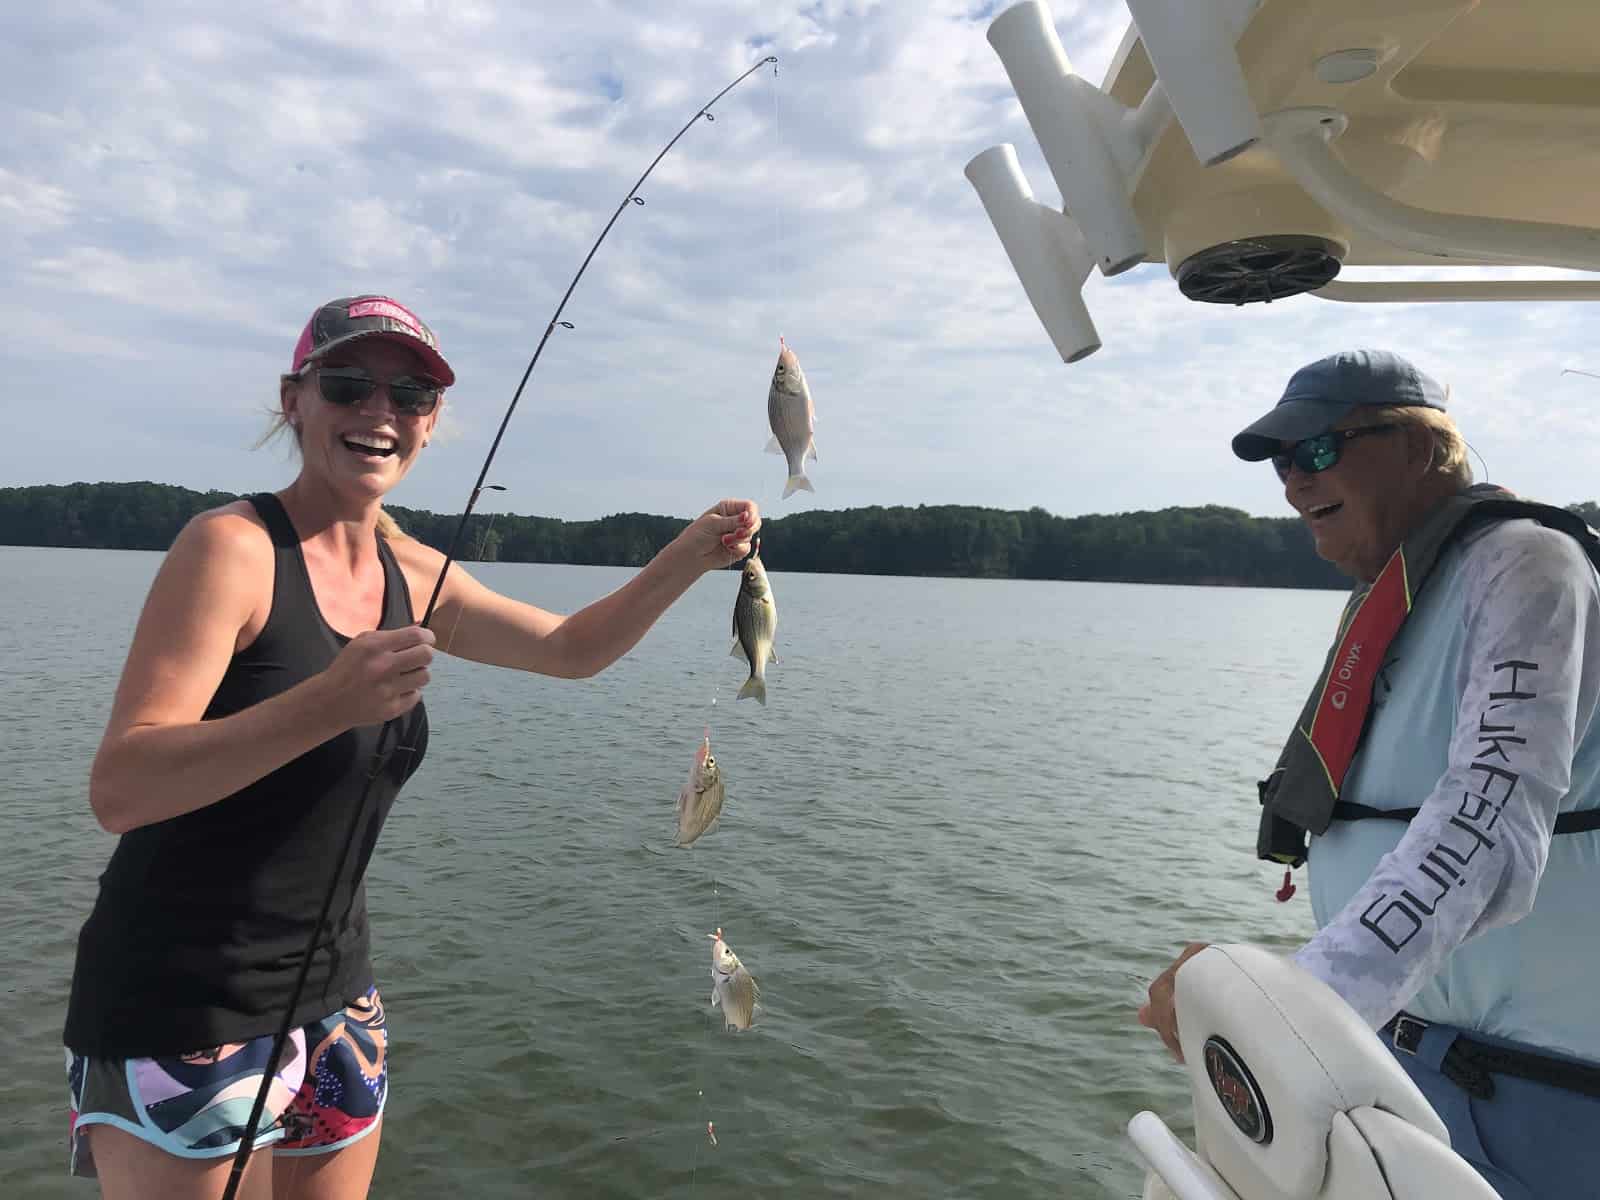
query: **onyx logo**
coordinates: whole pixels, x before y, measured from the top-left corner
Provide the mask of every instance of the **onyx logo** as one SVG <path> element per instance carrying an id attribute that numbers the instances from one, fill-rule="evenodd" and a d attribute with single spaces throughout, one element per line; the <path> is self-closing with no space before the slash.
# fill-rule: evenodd
<path id="1" fill-rule="evenodd" d="M 1273 1140 L 1270 1114 L 1257 1084 L 1242 1060 L 1227 1042 L 1219 1037 L 1211 1037 L 1204 1043 L 1204 1062 L 1207 1076 L 1225 1111 L 1242 1134 L 1256 1144 L 1267 1145 Z"/>
<path id="2" fill-rule="evenodd" d="M 1349 698 L 1349 690 L 1361 658 L 1362 644 L 1358 642 L 1352 645 L 1347 654 L 1330 681 L 1330 702 L 1335 710 L 1344 711 Z"/>

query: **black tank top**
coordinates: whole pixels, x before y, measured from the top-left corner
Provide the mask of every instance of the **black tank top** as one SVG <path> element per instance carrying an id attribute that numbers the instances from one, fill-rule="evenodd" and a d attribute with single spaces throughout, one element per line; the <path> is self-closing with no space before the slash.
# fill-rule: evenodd
<path id="1" fill-rule="evenodd" d="M 65 1045 L 79 1053 L 112 1059 L 177 1054 L 276 1032 L 383 728 L 376 725 L 346 731 L 217 803 L 123 834 L 101 879 L 97 901 L 80 934 L 64 1035 Z M 349 639 L 329 628 L 317 606 L 298 536 L 275 495 L 250 496 L 276 547 L 272 610 L 257 639 L 233 657 L 203 719 L 222 718 L 278 694 L 326 669 Z M 336 1012 L 373 985 L 363 876 L 379 832 L 401 786 L 424 756 L 429 726 L 420 701 L 384 741 L 389 753 L 367 799 L 367 814 L 346 864 L 293 1021 L 299 1026 Z M 392 553 L 381 536 L 376 540 L 386 582 L 380 629 L 400 628 L 413 622 L 409 590 Z"/>

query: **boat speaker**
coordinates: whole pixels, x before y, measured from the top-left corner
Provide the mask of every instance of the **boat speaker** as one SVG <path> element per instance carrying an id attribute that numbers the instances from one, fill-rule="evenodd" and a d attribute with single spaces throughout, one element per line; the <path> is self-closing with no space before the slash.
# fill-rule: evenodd
<path id="1" fill-rule="evenodd" d="M 1179 266 L 1175 276 L 1181 293 L 1191 300 L 1208 303 L 1242 305 L 1255 302 L 1267 302 L 1318 289 L 1336 277 L 1341 267 L 1338 244 L 1320 237 L 1301 235 L 1273 235 L 1225 242 L 1194 253 Z"/>

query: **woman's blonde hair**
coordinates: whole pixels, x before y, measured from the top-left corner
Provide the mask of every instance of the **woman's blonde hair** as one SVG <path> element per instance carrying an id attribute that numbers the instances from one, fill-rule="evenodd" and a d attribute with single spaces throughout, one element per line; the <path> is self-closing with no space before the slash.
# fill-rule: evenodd
<path id="1" fill-rule="evenodd" d="M 1444 476 L 1464 487 L 1473 483 L 1473 473 L 1468 457 L 1468 445 L 1452 417 L 1444 410 L 1422 405 L 1376 407 L 1370 410 L 1376 423 L 1392 423 L 1407 428 L 1423 429 L 1431 436 L 1432 454 L 1429 468 L 1431 472 Z"/>
<path id="2" fill-rule="evenodd" d="M 300 449 L 300 431 L 290 423 L 282 407 L 281 387 L 283 383 L 298 383 L 301 377 L 287 374 L 281 377 L 279 402 L 277 408 L 268 411 L 268 426 L 251 448 L 259 449 L 286 433 L 291 435 L 296 454 Z M 380 506 L 376 524 L 376 533 L 389 541 L 408 536 L 389 513 Z"/>

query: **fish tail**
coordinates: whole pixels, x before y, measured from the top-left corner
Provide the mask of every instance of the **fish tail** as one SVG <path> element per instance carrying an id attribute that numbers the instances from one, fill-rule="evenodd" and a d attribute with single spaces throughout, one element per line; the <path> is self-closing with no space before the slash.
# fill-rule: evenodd
<path id="1" fill-rule="evenodd" d="M 752 675 L 741 688 L 737 694 L 736 699 L 743 699 L 749 697 L 754 697 L 765 707 L 767 691 L 765 683 L 761 677 Z"/>
<path id="2" fill-rule="evenodd" d="M 789 475 L 781 498 L 787 498 L 798 490 L 814 493 L 815 489 L 804 473 Z"/>

